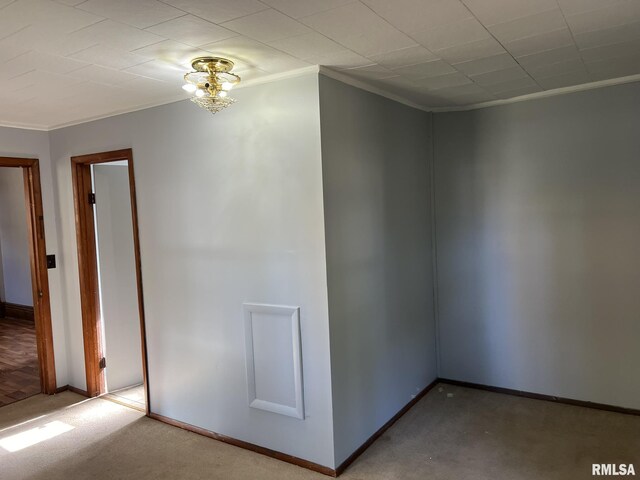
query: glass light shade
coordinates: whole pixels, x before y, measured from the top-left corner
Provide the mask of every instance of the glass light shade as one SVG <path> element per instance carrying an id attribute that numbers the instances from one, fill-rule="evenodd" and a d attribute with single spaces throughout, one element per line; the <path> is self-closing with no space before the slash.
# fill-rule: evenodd
<path id="1" fill-rule="evenodd" d="M 190 93 L 194 93 L 197 89 L 196 85 L 189 83 L 187 83 L 182 86 L 183 90 L 184 90 Z"/>
<path id="2" fill-rule="evenodd" d="M 198 88 L 195 92 L 195 95 L 198 97 L 203 97 L 205 95 L 205 91 L 201 89 Z"/>
<path id="3" fill-rule="evenodd" d="M 221 86 L 221 87 L 224 91 L 228 91 L 232 89 L 234 85 L 233 83 L 229 82 L 223 82 Z"/>

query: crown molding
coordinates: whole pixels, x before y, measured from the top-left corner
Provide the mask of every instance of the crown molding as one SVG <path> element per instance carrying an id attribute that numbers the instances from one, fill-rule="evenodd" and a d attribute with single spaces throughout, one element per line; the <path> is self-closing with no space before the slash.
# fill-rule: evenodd
<path id="1" fill-rule="evenodd" d="M 389 99 L 416 109 L 428 112 L 433 111 L 430 108 L 416 103 L 402 96 L 385 89 L 354 78 L 344 73 L 323 66 L 319 66 L 319 73 L 349 85 Z"/>
<path id="2" fill-rule="evenodd" d="M 23 130 L 42 131 L 49 131 L 48 127 L 44 125 L 32 124 L 25 124 L 17 122 L 10 122 L 8 123 L 0 122 L 0 128 L 11 128 Z"/>
<path id="3" fill-rule="evenodd" d="M 548 90 L 520 96 L 507 99 L 497 100 L 462 106 L 432 108 L 431 111 L 435 113 L 466 111 L 491 107 L 510 104 L 556 96 L 574 93 L 612 86 L 621 85 L 629 83 L 640 82 L 640 73 L 634 75 L 610 79 Z"/>

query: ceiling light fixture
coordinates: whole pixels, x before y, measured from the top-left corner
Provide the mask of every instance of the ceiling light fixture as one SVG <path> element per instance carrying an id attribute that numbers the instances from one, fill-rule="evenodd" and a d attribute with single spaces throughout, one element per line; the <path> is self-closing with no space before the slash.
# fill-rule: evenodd
<path id="1" fill-rule="evenodd" d="M 184 75 L 185 84 L 182 88 L 186 91 L 194 95 L 191 100 L 199 106 L 215 114 L 235 102 L 235 99 L 228 96 L 228 91 L 240 82 L 241 78 L 237 75 L 230 72 L 234 66 L 233 62 L 225 58 L 217 57 L 197 57 L 192 62 L 193 71 Z"/>

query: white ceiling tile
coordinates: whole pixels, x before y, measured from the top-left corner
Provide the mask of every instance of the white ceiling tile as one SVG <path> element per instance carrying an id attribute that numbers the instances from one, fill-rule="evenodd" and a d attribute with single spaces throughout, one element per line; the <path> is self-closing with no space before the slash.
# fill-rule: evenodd
<path id="1" fill-rule="evenodd" d="M 88 65 L 73 72 L 73 76 L 80 79 L 106 85 L 117 85 L 132 81 L 138 77 L 125 71 L 106 68 L 95 65 Z"/>
<path id="2" fill-rule="evenodd" d="M 443 88 L 448 88 L 473 83 L 468 77 L 461 73 L 456 72 L 435 77 L 424 78 L 417 81 L 416 82 L 421 90 L 435 90 Z"/>
<path id="3" fill-rule="evenodd" d="M 581 50 L 580 54 L 585 62 L 591 62 L 603 60 L 613 60 L 613 59 L 625 57 L 636 54 L 640 51 L 640 40 L 634 40 L 617 44 L 595 47 Z"/>
<path id="4" fill-rule="evenodd" d="M 73 41 L 84 42 L 102 43 L 112 48 L 130 51 L 165 40 L 163 37 L 123 24 L 108 19 L 101 22 L 82 29 L 75 32 L 69 36 Z"/>
<path id="5" fill-rule="evenodd" d="M 257 63 L 262 59 L 268 59 L 280 56 L 282 52 L 269 46 L 255 40 L 243 36 L 239 36 L 202 46 L 201 48 L 215 55 L 229 58 L 235 62 L 237 66 L 245 69 L 257 67 Z"/>
<path id="6" fill-rule="evenodd" d="M 124 69 L 123 71 L 127 73 L 138 75 L 172 84 L 178 86 L 182 85 L 185 82 L 183 78 L 185 71 L 178 66 L 158 60 L 154 60 L 147 62 Z"/>
<path id="7" fill-rule="evenodd" d="M 573 15 L 599 9 L 612 7 L 621 2 L 618 0 L 557 0 L 560 7 L 563 11 L 565 15 Z"/>
<path id="8" fill-rule="evenodd" d="M 430 29 L 472 18 L 471 13 L 459 0 L 361 0 L 375 12 L 397 28 L 410 35 Z"/>
<path id="9" fill-rule="evenodd" d="M 346 49 L 341 51 L 307 58 L 306 61 L 312 64 L 331 67 L 339 69 L 351 68 L 355 66 L 361 66 L 370 65 L 373 63 L 370 59 L 357 54 L 350 50 Z"/>
<path id="10" fill-rule="evenodd" d="M 580 54 L 575 46 L 568 46 L 519 57 L 517 57 L 517 61 L 525 68 L 535 68 L 542 65 L 546 65 L 564 61 L 580 59 Z"/>
<path id="11" fill-rule="evenodd" d="M 7 43 L 0 39 L 0 70 L 3 63 L 12 59 L 28 53 L 31 50 L 27 47 L 15 48 L 19 46 L 17 45 L 14 46 L 12 43 Z"/>
<path id="12" fill-rule="evenodd" d="M 567 26 L 560 29 L 535 35 L 504 43 L 504 47 L 514 56 L 523 56 L 565 46 L 569 46 L 574 45 L 574 40 Z"/>
<path id="13" fill-rule="evenodd" d="M 454 64 L 454 68 L 468 75 L 475 75 L 518 66 L 517 62 L 513 58 L 512 56 L 507 53 L 501 53 L 501 54 L 461 63 Z"/>
<path id="14" fill-rule="evenodd" d="M 547 90 L 582 84 L 591 82 L 592 81 L 589 75 L 586 71 L 576 71 L 562 74 L 557 76 L 542 78 L 536 78 L 537 83 L 544 89 Z"/>
<path id="15" fill-rule="evenodd" d="M 495 94 L 502 92 L 507 92 L 516 90 L 520 90 L 529 88 L 541 90 L 539 86 L 531 77 L 527 76 L 526 77 L 518 78 L 498 83 L 487 85 L 485 87 L 487 90 Z"/>
<path id="16" fill-rule="evenodd" d="M 640 0 L 556 0 L 506 0 L 263 0 L 17 0 L 0 0 L 0 119 L 46 124 L 74 121 L 184 97 L 179 87 L 193 57 L 208 54 L 226 56 L 237 62 L 234 70 L 245 80 L 316 64 L 326 65 L 376 85 L 423 105 L 442 106 L 462 105 L 527 94 L 549 88 L 640 73 Z M 492 34 L 480 22 L 491 26 Z M 564 22 L 565 15 L 573 32 Z"/>
<path id="17" fill-rule="evenodd" d="M 640 21 L 603 29 L 575 34 L 575 41 L 579 48 L 583 49 L 632 41 L 640 38 Z"/>
<path id="18" fill-rule="evenodd" d="M 394 70 L 396 73 L 411 79 L 420 79 L 428 77 L 432 77 L 455 73 L 456 71 L 449 63 L 439 59 L 428 62 L 399 68 Z"/>
<path id="19" fill-rule="evenodd" d="M 268 73 L 279 73 L 287 71 L 294 70 L 310 66 L 310 62 L 298 59 L 286 54 L 278 54 L 280 55 L 257 60 L 254 65 L 259 69 Z"/>
<path id="20" fill-rule="evenodd" d="M 238 34 L 225 28 L 191 15 L 186 15 L 145 29 L 154 34 L 186 44 L 193 46 L 199 46 L 234 37 Z"/>
<path id="21" fill-rule="evenodd" d="M 607 8 L 601 8 L 597 10 L 591 10 L 586 12 L 573 15 L 567 15 L 566 20 L 574 35 L 590 31 L 603 29 L 640 21 L 640 1 L 636 0 L 620 1 Z"/>
<path id="22" fill-rule="evenodd" d="M 526 70 L 535 80 L 580 72 L 586 75 L 587 71 L 585 65 L 581 59 L 573 59 L 571 60 L 542 65 L 532 68 L 527 68 Z"/>
<path id="23" fill-rule="evenodd" d="M 587 63 L 587 68 L 593 81 L 594 81 L 640 74 L 640 54 L 634 54 L 629 56 L 621 57 L 614 59 L 606 59 L 589 63 Z"/>
<path id="24" fill-rule="evenodd" d="M 293 19 L 273 9 L 269 9 L 221 24 L 226 28 L 246 36 L 263 42 L 267 42 L 312 32 L 308 27 Z"/>
<path id="25" fill-rule="evenodd" d="M 302 59 L 338 52 L 345 50 L 343 46 L 316 32 L 312 32 L 305 34 L 296 36 L 270 42 L 268 42 L 270 46 L 296 57 Z"/>
<path id="26" fill-rule="evenodd" d="M 262 2 L 280 11 L 293 18 L 300 18 L 325 11 L 351 3 L 353 3 L 357 0 L 262 0 Z"/>
<path id="27" fill-rule="evenodd" d="M 487 26 L 505 22 L 558 8 L 556 0 L 461 0 L 483 24 Z"/>
<path id="28" fill-rule="evenodd" d="M 343 69 L 343 73 L 353 77 L 365 80 L 379 80 L 388 78 L 392 78 L 398 76 L 397 74 L 386 68 L 379 65 L 372 65 L 368 66 L 358 67 L 350 69 L 344 70 Z"/>
<path id="29" fill-rule="evenodd" d="M 47 73 L 66 74 L 77 70 L 87 65 L 86 63 L 64 57 L 46 54 L 34 51 L 30 51 L 4 63 L 0 71 L 0 78 L 9 78 L 23 74 L 36 69 Z"/>
<path id="30" fill-rule="evenodd" d="M 108 47 L 104 45 L 97 45 L 73 54 L 69 56 L 74 59 L 110 68 L 119 69 L 124 69 L 150 60 L 145 57 L 121 50 Z"/>
<path id="31" fill-rule="evenodd" d="M 378 55 L 374 55 L 369 57 L 372 61 L 391 69 L 422 63 L 438 59 L 437 56 L 425 48 L 418 45 L 419 46 L 410 47 Z"/>
<path id="32" fill-rule="evenodd" d="M 486 87 L 488 86 L 525 78 L 529 78 L 528 74 L 519 66 L 515 66 L 500 70 L 470 76 L 473 81 L 479 85 Z"/>
<path id="33" fill-rule="evenodd" d="M 51 32 L 68 33 L 101 21 L 104 18 L 47 0 L 21 0 L 10 4 L 2 9 L 0 17 L 0 37 L 5 37 L 30 25 Z"/>
<path id="34" fill-rule="evenodd" d="M 510 42 L 542 33 L 558 30 L 567 27 L 561 11 L 557 7 L 556 9 L 493 25 L 488 27 L 489 31 L 502 43 Z"/>
<path id="35" fill-rule="evenodd" d="M 53 0 L 57 3 L 63 4 L 69 6 L 75 6 L 86 1 L 87 0 Z"/>
<path id="36" fill-rule="evenodd" d="M 155 0 L 88 0 L 76 6 L 79 9 L 85 11 L 139 28 L 145 28 L 178 17 L 185 15 L 185 12 Z"/>
<path id="37" fill-rule="evenodd" d="M 45 28 L 41 28 L 34 26 L 29 26 L 1 40 L 0 45 L 7 48 L 13 48 L 17 52 L 21 52 L 33 50 L 54 55 L 66 56 L 86 48 L 93 46 L 96 42 L 90 38 L 82 39 L 76 39 L 72 35 L 50 31 Z"/>
<path id="38" fill-rule="evenodd" d="M 433 53 L 452 64 L 464 62 L 496 55 L 507 52 L 492 36 L 478 41 L 457 45 L 443 49 L 437 50 Z"/>
<path id="39" fill-rule="evenodd" d="M 180 65 L 186 69 L 191 69 L 191 60 L 197 57 L 212 55 L 211 53 L 202 49 L 170 40 L 166 40 L 155 44 L 132 51 L 131 53 L 142 57 L 146 57 L 146 60 L 160 60 L 169 63 Z"/>
<path id="40" fill-rule="evenodd" d="M 490 38 L 490 34 L 474 17 L 461 21 L 428 29 L 419 33 L 412 33 L 413 38 L 432 51 L 436 52 L 439 50 L 444 49 L 458 45 L 466 44 Z"/>
<path id="41" fill-rule="evenodd" d="M 217 0 L 213 1 L 209 0 L 164 0 L 164 2 L 181 10 L 215 23 L 220 23 L 261 11 L 269 7 L 258 0 Z"/>
<path id="42" fill-rule="evenodd" d="M 376 55 L 416 45 L 416 42 L 403 33 L 393 27 L 361 3 L 353 3 L 324 12 L 305 17 L 301 19 L 307 25 L 357 53 L 366 56 Z"/>

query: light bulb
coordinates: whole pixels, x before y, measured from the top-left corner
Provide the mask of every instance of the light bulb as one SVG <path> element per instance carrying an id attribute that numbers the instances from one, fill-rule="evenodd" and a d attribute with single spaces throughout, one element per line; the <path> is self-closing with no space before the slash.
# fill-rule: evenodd
<path id="1" fill-rule="evenodd" d="M 205 91 L 199 88 L 195 91 L 195 95 L 198 97 L 203 97 L 205 95 Z"/>
<path id="2" fill-rule="evenodd" d="M 227 96 L 227 92 L 225 91 L 220 91 L 218 94 L 219 97 L 223 98 Z"/>
<path id="3" fill-rule="evenodd" d="M 194 93 L 197 89 L 196 85 L 189 83 L 187 83 L 182 86 L 183 90 L 184 90 L 190 93 Z"/>
<path id="4" fill-rule="evenodd" d="M 228 91 L 232 89 L 234 85 L 233 83 L 226 81 L 222 83 L 221 88 L 226 91 Z"/>

